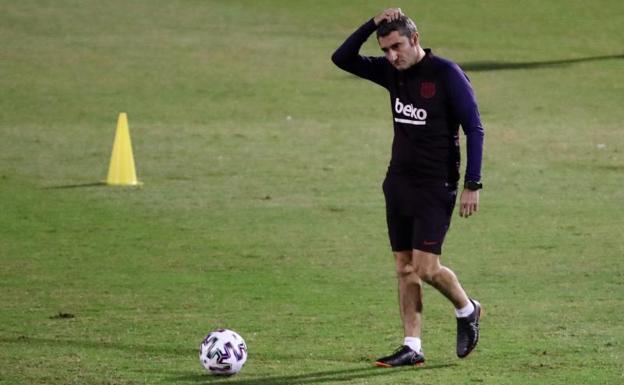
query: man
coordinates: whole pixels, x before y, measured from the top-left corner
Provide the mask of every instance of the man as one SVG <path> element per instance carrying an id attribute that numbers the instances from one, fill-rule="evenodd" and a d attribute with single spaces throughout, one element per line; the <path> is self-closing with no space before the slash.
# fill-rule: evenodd
<path id="1" fill-rule="evenodd" d="M 332 61 L 341 69 L 377 83 L 389 91 L 394 124 L 392 155 L 383 187 L 386 204 L 388 233 L 396 263 L 400 311 L 404 329 L 404 344 L 391 355 L 378 359 L 375 364 L 382 367 L 425 364 L 421 343 L 422 281 L 430 284 L 451 301 L 455 308 L 457 320 L 457 356 L 464 359 L 476 346 L 479 338 L 480 303 L 467 296 L 454 273 L 440 264 L 442 244 L 449 226 L 456 199 L 460 163 L 459 124 L 466 135 L 467 149 L 467 164 L 463 188 L 460 198 L 460 216 L 467 218 L 478 210 L 483 140 L 484 135 L 473 90 L 466 76 L 456 64 L 435 56 L 430 49 L 423 49 L 420 44 L 420 36 L 413 21 L 403 14 L 400 8 L 384 10 L 355 31 L 333 54 Z M 359 55 L 360 48 L 370 35 L 376 31 L 379 45 L 386 57 L 366 57 Z"/>

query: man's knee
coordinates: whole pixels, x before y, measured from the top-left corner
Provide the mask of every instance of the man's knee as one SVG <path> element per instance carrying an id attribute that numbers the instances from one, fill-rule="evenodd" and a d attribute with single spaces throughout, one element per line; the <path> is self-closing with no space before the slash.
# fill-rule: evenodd
<path id="1" fill-rule="evenodd" d="M 439 271 L 441 267 L 439 261 L 439 256 L 434 254 L 425 252 L 418 250 L 414 250 L 413 255 L 413 268 L 414 272 L 418 275 L 420 279 L 430 284 L 434 282 L 435 278 Z"/>
<path id="2" fill-rule="evenodd" d="M 400 251 L 394 253 L 396 260 L 396 272 L 398 280 L 402 283 L 411 284 L 420 284 L 421 281 L 416 268 L 413 260 L 411 251 Z"/>
<path id="3" fill-rule="evenodd" d="M 432 284 L 435 280 L 435 278 L 437 274 L 437 269 L 435 269 L 428 267 L 419 267 L 417 271 L 417 274 L 420 279 L 425 282 L 429 284 Z"/>
<path id="4" fill-rule="evenodd" d="M 398 265 L 396 271 L 398 280 L 403 282 L 412 284 L 416 284 L 420 283 L 420 278 L 417 272 L 412 264 L 404 264 L 399 266 Z"/>

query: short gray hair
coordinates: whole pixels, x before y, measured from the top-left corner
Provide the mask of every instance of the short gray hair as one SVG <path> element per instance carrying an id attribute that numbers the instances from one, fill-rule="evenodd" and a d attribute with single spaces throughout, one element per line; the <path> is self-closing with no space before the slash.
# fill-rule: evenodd
<path id="1" fill-rule="evenodd" d="M 376 32 L 377 38 L 388 36 L 391 32 L 396 31 L 401 35 L 410 38 L 417 30 L 417 26 L 408 16 L 402 15 L 397 19 L 390 21 L 385 20 L 380 23 L 378 27 Z"/>

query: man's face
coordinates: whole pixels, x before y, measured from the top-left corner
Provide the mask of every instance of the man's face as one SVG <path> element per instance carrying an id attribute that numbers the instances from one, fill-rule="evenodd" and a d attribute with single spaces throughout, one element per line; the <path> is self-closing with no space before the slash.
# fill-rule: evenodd
<path id="1" fill-rule="evenodd" d="M 417 32 L 410 38 L 400 35 L 398 31 L 393 31 L 385 37 L 379 37 L 378 39 L 379 45 L 388 61 L 398 70 L 404 70 L 410 67 L 416 63 L 418 58 L 418 52 L 417 48 L 418 34 Z"/>

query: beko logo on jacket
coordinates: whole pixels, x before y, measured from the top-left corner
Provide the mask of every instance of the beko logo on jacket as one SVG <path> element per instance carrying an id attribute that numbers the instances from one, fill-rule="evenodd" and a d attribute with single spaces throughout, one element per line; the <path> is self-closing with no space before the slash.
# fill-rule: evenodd
<path id="1" fill-rule="evenodd" d="M 399 99 L 395 97 L 394 110 L 397 114 L 413 119 L 394 118 L 394 122 L 416 125 L 426 125 L 427 111 L 424 109 L 415 107 L 411 104 L 404 105 Z"/>

